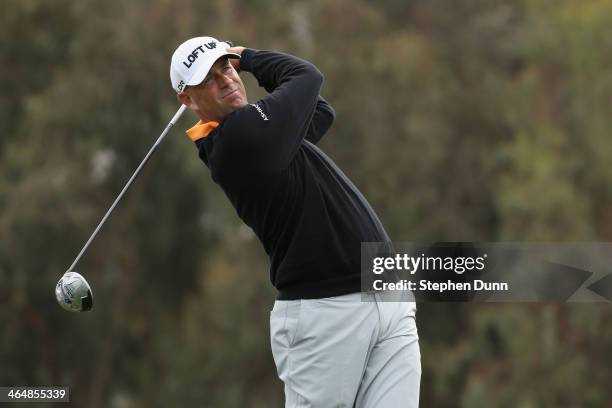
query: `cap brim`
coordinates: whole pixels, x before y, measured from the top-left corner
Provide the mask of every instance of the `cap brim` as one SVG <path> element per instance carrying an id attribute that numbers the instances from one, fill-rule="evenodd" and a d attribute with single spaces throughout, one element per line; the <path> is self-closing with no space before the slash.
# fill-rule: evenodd
<path id="1" fill-rule="evenodd" d="M 206 64 L 201 66 L 200 70 L 195 73 L 192 77 L 186 84 L 188 86 L 194 86 L 200 84 L 204 79 L 216 61 L 223 57 L 227 57 L 235 59 L 240 59 L 241 57 L 239 54 L 226 52 L 222 52 L 217 56 L 215 57 L 210 64 Z"/>

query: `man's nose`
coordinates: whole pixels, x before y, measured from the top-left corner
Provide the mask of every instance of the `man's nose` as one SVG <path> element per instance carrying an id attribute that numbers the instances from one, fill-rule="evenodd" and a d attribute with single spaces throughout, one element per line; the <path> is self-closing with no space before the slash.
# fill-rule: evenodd
<path id="1" fill-rule="evenodd" d="M 228 86 L 231 82 L 231 80 L 229 76 L 222 73 L 221 72 L 218 76 L 217 74 L 217 82 L 220 87 L 224 87 Z"/>

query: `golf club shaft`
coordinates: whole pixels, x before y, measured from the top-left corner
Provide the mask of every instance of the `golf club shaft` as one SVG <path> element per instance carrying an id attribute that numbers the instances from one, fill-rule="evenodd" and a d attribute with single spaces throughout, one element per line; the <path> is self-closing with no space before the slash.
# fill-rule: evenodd
<path id="1" fill-rule="evenodd" d="M 164 130 L 158 138 L 145 157 L 126 184 L 106 213 L 72 264 L 67 271 L 72 271 L 97 234 L 116 206 L 146 163 L 150 157 L 169 131 L 174 125 L 185 111 L 186 107 L 185 105 L 181 105 L 181 106 L 172 118 Z"/>

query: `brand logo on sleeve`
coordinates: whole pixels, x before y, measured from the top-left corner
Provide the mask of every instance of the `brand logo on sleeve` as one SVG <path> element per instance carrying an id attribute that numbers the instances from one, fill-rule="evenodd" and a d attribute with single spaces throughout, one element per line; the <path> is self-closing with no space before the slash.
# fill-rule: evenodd
<path id="1" fill-rule="evenodd" d="M 251 103 L 253 104 L 249 104 L 252 106 L 257 110 L 264 121 L 268 121 L 269 120 L 267 116 L 263 111 L 259 105 L 257 104 Z"/>
<path id="2" fill-rule="evenodd" d="M 205 54 L 205 50 L 204 47 L 209 50 L 215 49 L 218 43 L 214 42 L 210 42 L 205 44 L 204 44 L 197 47 L 187 56 L 187 60 L 183 61 L 183 65 L 187 67 L 189 69 L 197 59 L 199 56 L 200 52 Z"/>

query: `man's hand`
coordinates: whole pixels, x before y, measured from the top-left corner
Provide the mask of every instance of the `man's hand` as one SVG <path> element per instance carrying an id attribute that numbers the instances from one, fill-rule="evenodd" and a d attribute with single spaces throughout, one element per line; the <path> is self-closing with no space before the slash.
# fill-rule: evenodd
<path id="1" fill-rule="evenodd" d="M 235 47 L 229 47 L 226 51 L 240 55 L 241 55 L 245 47 L 237 46 Z M 230 58 L 229 60 L 235 70 L 238 72 L 240 71 L 240 59 Z"/>

